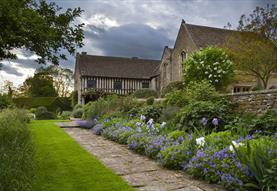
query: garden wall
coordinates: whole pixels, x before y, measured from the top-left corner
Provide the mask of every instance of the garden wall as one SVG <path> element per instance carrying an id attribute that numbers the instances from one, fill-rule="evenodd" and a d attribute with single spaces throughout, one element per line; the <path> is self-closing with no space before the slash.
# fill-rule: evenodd
<path id="1" fill-rule="evenodd" d="M 269 109 L 277 109 L 277 89 L 273 89 L 275 90 L 267 90 L 251 92 L 236 93 L 228 94 L 227 95 L 233 102 L 238 104 L 239 108 L 239 109 L 251 112 L 258 113 L 262 113 Z"/>

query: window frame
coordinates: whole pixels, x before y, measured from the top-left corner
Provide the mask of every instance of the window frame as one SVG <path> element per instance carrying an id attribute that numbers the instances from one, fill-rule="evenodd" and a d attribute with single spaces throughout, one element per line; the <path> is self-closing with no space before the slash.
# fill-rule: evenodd
<path id="1" fill-rule="evenodd" d="M 97 80 L 96 79 L 89 79 L 87 80 L 87 89 L 91 89 L 91 88 L 97 88 Z M 91 85 L 91 83 L 88 82 L 93 82 L 93 85 Z M 90 86 L 91 85 L 91 86 Z"/>
<path id="2" fill-rule="evenodd" d="M 122 81 L 120 80 L 115 80 L 113 84 L 114 85 L 114 89 L 117 90 L 122 90 L 123 86 L 122 85 Z M 120 84 L 119 85 L 119 83 L 120 83 Z"/>

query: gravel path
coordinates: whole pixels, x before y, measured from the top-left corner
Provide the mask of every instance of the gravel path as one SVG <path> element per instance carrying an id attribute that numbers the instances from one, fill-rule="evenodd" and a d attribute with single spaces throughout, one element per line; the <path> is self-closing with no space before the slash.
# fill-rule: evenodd
<path id="1" fill-rule="evenodd" d="M 220 190 L 217 186 L 205 183 L 201 181 L 195 180 L 188 175 L 178 171 L 168 170 L 160 167 L 157 162 L 148 158 L 135 153 L 128 149 L 125 145 L 121 145 L 117 143 L 107 140 L 100 136 L 94 135 L 91 130 L 88 130 L 76 128 L 65 128 L 64 130 L 80 144 L 84 148 L 90 153 L 98 158 L 103 163 L 108 167 L 112 169 L 118 175 L 123 177 L 128 183 L 139 191 L 201 191 L 206 190 L 204 191 Z"/>

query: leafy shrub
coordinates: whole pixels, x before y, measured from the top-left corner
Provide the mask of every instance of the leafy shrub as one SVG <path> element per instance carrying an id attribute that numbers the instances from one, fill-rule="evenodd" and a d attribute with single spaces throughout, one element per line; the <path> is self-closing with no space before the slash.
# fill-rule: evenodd
<path id="1" fill-rule="evenodd" d="M 54 113 L 48 111 L 46 107 L 42 106 L 40 107 L 38 107 L 35 113 L 36 119 L 40 120 L 51 119 L 55 119 L 56 117 Z"/>
<path id="2" fill-rule="evenodd" d="M 169 83 L 166 87 L 162 89 L 161 93 L 161 97 L 163 97 L 168 93 L 173 92 L 171 91 L 181 90 L 185 89 L 185 85 L 183 81 L 177 81 Z"/>
<path id="3" fill-rule="evenodd" d="M 58 119 L 60 119 L 65 120 L 70 118 L 72 114 L 72 112 L 70 111 L 63 111 L 58 115 Z"/>
<path id="4" fill-rule="evenodd" d="M 167 168 L 174 169 L 182 169 L 184 168 L 186 164 L 194 154 L 195 152 L 195 142 L 193 136 L 189 136 L 183 137 L 184 136 L 179 136 L 177 140 L 174 141 L 172 145 L 161 150 L 161 151 L 158 156 L 159 163 L 163 166 Z"/>
<path id="5" fill-rule="evenodd" d="M 216 101 L 224 99 L 218 93 L 214 87 L 207 81 L 205 80 L 201 80 L 203 81 L 189 83 L 186 89 L 180 90 L 176 90 L 166 94 L 166 100 L 167 104 L 176 106 L 183 107 L 187 105 L 196 101 Z"/>
<path id="6" fill-rule="evenodd" d="M 138 90 L 137 90 L 133 93 L 134 97 L 139 98 L 148 98 L 153 96 L 154 97 L 158 97 L 158 95 L 156 91 L 155 90 L 147 89 L 140 89 Z"/>
<path id="7" fill-rule="evenodd" d="M 221 89 L 229 83 L 231 78 L 233 74 L 233 70 L 232 63 L 223 49 L 215 47 L 209 47 L 196 52 L 188 57 L 183 64 L 183 68 L 184 80 L 187 84 L 192 81 L 198 82 L 203 80 L 207 80 L 217 89 Z"/>
<path id="8" fill-rule="evenodd" d="M 160 116 L 161 121 L 167 121 L 167 122 L 174 119 L 176 115 L 180 110 L 180 107 L 174 106 L 168 106 L 164 108 L 163 107 L 161 114 L 161 118 Z"/>
<path id="9" fill-rule="evenodd" d="M 119 108 L 120 106 L 119 110 L 124 113 L 128 113 L 131 109 L 138 106 L 138 102 L 135 100 L 133 96 L 125 96 L 127 97 L 122 97 L 119 101 L 119 105 L 120 103 Z"/>
<path id="10" fill-rule="evenodd" d="M 81 118 L 83 116 L 84 110 L 80 108 L 73 110 L 72 115 L 74 118 Z"/>
<path id="11" fill-rule="evenodd" d="M 171 144 L 170 139 L 163 135 L 159 135 L 157 136 L 151 137 L 147 137 L 144 147 L 145 147 L 145 155 L 151 158 L 156 159 L 158 154 L 161 150 L 162 148 L 167 146 Z"/>
<path id="12" fill-rule="evenodd" d="M 268 110 L 266 113 L 260 116 L 256 117 L 256 120 L 254 117 L 254 126 L 251 127 L 251 133 L 258 131 L 263 134 L 266 135 L 271 135 L 277 132 L 277 112 L 273 110 Z"/>
<path id="13" fill-rule="evenodd" d="M 31 140 L 29 129 L 27 127 L 28 116 L 26 115 L 26 111 L 18 110 L 3 110 L 0 114 L 0 172 L 0 190 L 33 190 L 33 181 L 35 176 L 34 169 L 35 169 L 34 164 L 35 164 L 34 157 L 34 146 Z"/>
<path id="14" fill-rule="evenodd" d="M 0 94 L 0 109 L 4 109 L 7 108 L 13 104 L 12 99 L 8 96 L 10 95 L 4 94 Z"/>
<path id="15" fill-rule="evenodd" d="M 92 102 L 87 103 L 84 107 L 84 113 L 83 118 L 87 118 L 85 119 L 91 118 L 100 117 L 104 115 L 105 114 L 114 112 L 119 110 L 118 97 L 115 95 L 111 95 L 113 96 L 108 96 L 105 98 L 100 98 L 99 100 Z"/>
<path id="16" fill-rule="evenodd" d="M 136 107 L 132 108 L 130 111 L 129 109 L 128 115 L 131 117 L 135 117 L 136 116 L 141 112 L 141 108 L 139 107 Z"/>
<path id="17" fill-rule="evenodd" d="M 215 183 L 220 183 L 229 190 L 234 190 L 236 189 L 243 190 L 243 184 L 246 182 L 252 182 L 252 174 L 250 174 L 248 167 L 240 163 L 235 154 L 227 148 L 222 149 L 218 150 L 212 147 L 207 147 L 205 148 L 199 148 L 196 152 L 195 156 L 193 156 L 186 167 L 186 170 L 192 174 L 196 177 L 201 178 L 210 182 Z"/>
<path id="18" fill-rule="evenodd" d="M 276 139 L 271 139 L 268 137 L 264 137 L 266 138 L 261 138 L 256 140 L 252 140 L 247 143 L 247 147 L 244 147 L 236 149 L 236 153 L 241 163 L 248 166 L 250 171 L 253 175 L 255 179 L 254 184 L 247 184 L 246 186 L 251 189 L 268 190 L 277 190 L 277 183 L 276 179 L 277 175 L 277 143 Z"/>
<path id="19" fill-rule="evenodd" d="M 220 102 L 204 101 L 198 101 L 190 104 L 179 112 L 177 115 L 177 119 L 179 122 L 179 126 L 184 128 L 185 131 L 189 131 L 194 129 L 196 127 L 201 127 L 207 132 L 223 130 L 224 125 L 231 121 L 232 117 L 233 117 L 230 110 L 229 112 L 229 108 L 228 103 L 219 101 Z M 216 119 L 218 124 L 214 123 L 214 119 L 215 121 Z"/>
<path id="20" fill-rule="evenodd" d="M 147 97 L 146 104 L 149 105 L 153 105 L 154 103 L 154 97 L 153 96 L 148 98 Z"/>
<path id="21" fill-rule="evenodd" d="M 188 104 L 188 100 L 185 90 L 177 90 L 170 92 L 166 94 L 165 99 L 166 97 L 166 103 L 169 105 L 177 106 L 179 107 L 183 107 L 187 105 Z"/>
<path id="22" fill-rule="evenodd" d="M 212 133 L 204 138 L 204 145 L 199 145 L 195 154 L 190 160 L 186 167 L 186 170 L 191 173 L 195 176 L 206 180 L 213 183 L 220 183 L 229 190 L 233 190 L 237 189 L 240 190 L 244 190 L 243 188 L 245 183 L 248 182 L 248 183 L 253 182 L 253 175 L 249 170 L 248 166 L 240 162 L 237 157 L 232 148 L 243 147 L 245 141 L 252 138 L 243 139 L 242 137 L 237 140 L 238 136 L 232 134 L 229 130 L 224 132 Z M 232 145 L 232 143 L 236 143 L 236 145 Z"/>
<path id="23" fill-rule="evenodd" d="M 139 153 L 142 154 L 146 153 L 145 152 L 145 145 L 147 141 L 147 137 L 148 137 L 147 133 L 143 132 L 135 132 L 137 133 L 133 133 L 130 137 L 129 135 L 127 142 L 128 146 L 129 149 L 134 150 Z"/>
<path id="24" fill-rule="evenodd" d="M 89 89 L 84 93 L 83 94 L 83 95 L 87 101 L 96 101 L 100 98 L 104 98 L 112 94 L 108 92 L 103 91 L 105 90 L 97 89 L 95 89 L 91 88 L 93 89 Z"/>
<path id="25" fill-rule="evenodd" d="M 146 122 L 147 121 L 152 118 L 155 122 L 158 122 L 161 115 L 161 109 L 163 109 L 159 106 L 151 105 L 149 106 L 147 106 L 142 110 L 143 116 L 144 114 L 146 118 Z"/>

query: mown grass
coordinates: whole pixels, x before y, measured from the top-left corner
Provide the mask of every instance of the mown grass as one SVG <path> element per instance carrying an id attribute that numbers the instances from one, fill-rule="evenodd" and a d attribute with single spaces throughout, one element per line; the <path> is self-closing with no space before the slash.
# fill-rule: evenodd
<path id="1" fill-rule="evenodd" d="M 54 124 L 57 121 L 49 120 L 42 120 L 40 121 L 35 121 L 31 122 L 30 127 L 33 140 L 35 144 L 36 153 L 35 158 L 37 162 L 36 166 L 37 166 L 35 185 L 35 190 L 52 191 L 123 191 L 134 190 L 118 176 L 114 174 L 111 170 L 107 168 L 94 157 L 82 148 L 69 136 L 61 129 Z"/>

